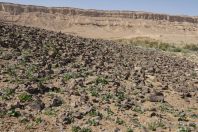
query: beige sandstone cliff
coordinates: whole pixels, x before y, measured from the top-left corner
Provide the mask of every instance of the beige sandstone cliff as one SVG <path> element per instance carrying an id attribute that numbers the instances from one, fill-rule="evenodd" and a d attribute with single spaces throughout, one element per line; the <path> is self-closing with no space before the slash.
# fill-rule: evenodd
<path id="1" fill-rule="evenodd" d="M 148 37 L 163 41 L 174 43 L 198 43 L 198 17 L 184 16 L 177 16 L 162 14 L 156 14 L 144 12 L 124 11 L 114 11 L 92 10 L 88 10 L 73 8 L 59 8 L 51 7 L 53 8 L 46 7 L 27 5 L 22 5 L 7 3 L 0 3 L 0 20 L 2 21 L 28 26 L 32 26 L 46 29 L 50 30 L 57 31 L 79 35 L 85 37 L 97 38 L 112 39 L 129 39 L 137 37 Z"/>

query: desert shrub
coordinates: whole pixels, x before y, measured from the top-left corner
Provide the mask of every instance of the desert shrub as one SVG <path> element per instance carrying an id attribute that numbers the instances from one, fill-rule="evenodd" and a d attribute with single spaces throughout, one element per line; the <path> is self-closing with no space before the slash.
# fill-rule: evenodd
<path id="1" fill-rule="evenodd" d="M 23 93 L 18 96 L 18 97 L 21 102 L 31 101 L 30 100 L 32 99 L 32 95 L 31 95 L 27 93 Z"/>

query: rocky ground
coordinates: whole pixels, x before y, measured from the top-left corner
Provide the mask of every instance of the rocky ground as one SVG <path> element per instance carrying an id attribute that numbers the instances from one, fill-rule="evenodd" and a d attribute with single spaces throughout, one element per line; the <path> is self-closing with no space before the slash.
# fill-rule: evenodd
<path id="1" fill-rule="evenodd" d="M 31 28 L 0 23 L 0 131 L 14 131 L 18 132 L 25 131 L 54 131 L 90 132 L 101 131 L 108 132 L 157 131 L 177 131 L 184 132 L 197 131 L 198 119 L 198 65 L 185 59 L 170 56 L 157 50 L 145 49 L 136 47 L 129 45 L 123 45 L 108 41 L 93 39 L 87 39 L 48 31 L 35 28 Z"/>

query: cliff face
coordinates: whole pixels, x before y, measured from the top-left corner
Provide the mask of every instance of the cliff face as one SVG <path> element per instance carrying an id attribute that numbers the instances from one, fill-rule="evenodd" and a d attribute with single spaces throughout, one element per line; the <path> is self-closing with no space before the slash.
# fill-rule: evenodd
<path id="1" fill-rule="evenodd" d="M 198 18 L 186 16 L 174 16 L 162 14 L 155 14 L 143 12 L 122 11 L 111 11 L 93 10 L 86 10 L 74 8 L 49 8 L 40 6 L 24 5 L 19 5 L 15 4 L 5 3 L 0 2 L 0 11 L 8 12 L 13 15 L 19 15 L 23 13 L 40 12 L 53 14 L 57 14 L 57 13 L 65 15 L 76 15 L 94 17 L 113 17 L 137 19 L 156 20 L 166 20 L 172 22 L 181 22 L 198 23 Z"/>
<path id="2" fill-rule="evenodd" d="M 37 27 L 49 30 L 79 35 L 80 36 L 91 38 L 116 39 L 129 39 L 139 37 L 147 37 L 155 39 L 162 41 L 174 43 L 198 43 L 198 17 L 182 16 L 174 16 L 162 14 L 156 14 L 144 12 L 124 11 L 115 11 L 93 10 L 88 10 L 73 8 L 57 8 L 53 7 L 51 8 L 39 6 L 13 4 L 0 2 L 0 20 L 3 21 L 13 23 L 19 25 Z"/>

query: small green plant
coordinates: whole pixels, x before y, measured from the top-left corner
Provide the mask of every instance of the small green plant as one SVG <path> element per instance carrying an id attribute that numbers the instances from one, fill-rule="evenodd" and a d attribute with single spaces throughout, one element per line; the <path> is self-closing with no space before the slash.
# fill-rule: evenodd
<path id="1" fill-rule="evenodd" d="M 67 81 L 74 77 L 71 73 L 65 73 L 63 79 L 65 80 L 63 81 Z"/>
<path id="2" fill-rule="evenodd" d="M 148 129 L 152 131 L 156 131 L 156 129 L 160 127 L 163 128 L 166 126 L 160 121 L 154 121 L 156 122 L 152 122 L 148 123 Z"/>
<path id="3" fill-rule="evenodd" d="M 108 115 L 113 115 L 115 113 L 109 108 L 106 109 Z"/>
<path id="4" fill-rule="evenodd" d="M 72 126 L 72 127 L 71 131 L 74 132 L 80 132 L 81 128 L 78 126 Z"/>
<path id="5" fill-rule="evenodd" d="M 56 115 L 56 114 L 55 110 L 51 108 L 47 108 L 46 110 L 45 108 L 44 114 L 50 116 Z"/>
<path id="6" fill-rule="evenodd" d="M 96 82 L 96 85 L 100 84 L 104 85 L 108 84 L 108 82 L 105 78 L 101 77 L 99 77 L 97 78 L 95 84 Z"/>
<path id="7" fill-rule="evenodd" d="M 194 119 L 198 119 L 198 114 L 192 114 L 190 117 Z"/>
<path id="8" fill-rule="evenodd" d="M 79 131 L 82 132 L 92 132 L 91 128 L 83 128 Z"/>
<path id="9" fill-rule="evenodd" d="M 102 119 L 102 115 L 98 110 L 97 112 L 96 108 L 92 108 L 92 109 L 89 113 L 89 115 L 94 117 L 97 116 L 101 117 Z"/>
<path id="10" fill-rule="evenodd" d="M 106 101 L 110 101 L 111 98 L 112 100 L 113 96 L 111 93 L 108 93 L 102 96 L 102 100 Z"/>
<path id="11" fill-rule="evenodd" d="M 9 76 L 14 77 L 16 77 L 17 76 L 16 71 L 16 65 L 12 66 L 11 66 L 7 68 L 7 72 Z"/>
<path id="12" fill-rule="evenodd" d="M 123 125 L 124 124 L 124 120 L 121 119 L 117 117 L 116 122 L 118 125 Z"/>
<path id="13" fill-rule="evenodd" d="M 74 132 L 91 132 L 93 131 L 89 128 L 81 128 L 78 126 L 72 126 L 72 127 L 71 131 Z"/>
<path id="14" fill-rule="evenodd" d="M 187 118 L 186 113 L 182 112 L 178 112 L 180 113 L 176 116 L 180 117 L 178 119 L 178 121 L 187 121 Z"/>
<path id="15" fill-rule="evenodd" d="M 32 80 L 33 81 L 34 80 L 35 82 L 35 80 L 40 83 L 44 83 L 48 81 L 48 79 L 49 81 L 51 77 L 49 76 L 45 76 L 47 77 L 37 78 L 33 77 Z"/>
<path id="16" fill-rule="evenodd" d="M 26 102 L 31 100 L 32 99 L 32 95 L 29 94 L 25 92 L 21 94 L 18 96 L 18 97 L 21 102 Z"/>
<path id="17" fill-rule="evenodd" d="M 41 121 L 43 121 L 41 117 L 35 119 L 36 124 L 39 124 L 43 122 Z"/>
<path id="18" fill-rule="evenodd" d="M 179 126 L 179 127 L 178 131 L 181 132 L 191 132 L 191 129 L 189 127 L 185 126 Z"/>
<path id="19" fill-rule="evenodd" d="M 26 75 L 29 80 L 32 81 L 36 80 L 36 77 L 35 79 L 34 74 L 37 70 L 37 67 L 34 65 L 29 65 L 27 68 Z"/>
<path id="20" fill-rule="evenodd" d="M 191 127 L 195 129 L 197 128 L 197 127 L 196 123 L 191 123 L 190 122 L 189 127 Z"/>
<path id="21" fill-rule="evenodd" d="M 166 103 L 160 103 L 159 109 L 161 112 L 165 112 L 169 113 L 174 114 L 176 110 L 170 105 Z"/>
<path id="22" fill-rule="evenodd" d="M 97 123 L 96 120 L 92 119 L 93 120 L 89 119 L 86 123 L 90 125 L 91 126 L 98 126 L 99 125 L 98 121 Z"/>
<path id="23" fill-rule="evenodd" d="M 125 95 L 124 92 L 119 91 L 117 92 L 116 93 L 116 97 L 120 100 L 124 100 L 125 99 Z"/>
<path id="24" fill-rule="evenodd" d="M 99 95 L 99 93 L 100 89 L 94 86 L 90 88 L 91 97 L 92 96 L 98 97 Z"/>
<path id="25" fill-rule="evenodd" d="M 2 99 L 9 100 L 12 96 L 13 94 L 14 96 L 15 90 L 14 89 L 6 88 L 2 90 L 3 96 L 2 94 Z"/>
<path id="26" fill-rule="evenodd" d="M 7 113 L 9 116 L 18 117 L 21 115 L 20 112 L 19 112 L 14 109 L 12 109 L 7 112 Z"/>
<path id="27" fill-rule="evenodd" d="M 133 129 L 129 128 L 128 127 L 127 132 L 133 132 Z"/>
<path id="28" fill-rule="evenodd" d="M 135 126 L 140 127 L 143 125 L 139 122 L 138 118 L 134 117 L 136 118 L 132 118 L 131 121 Z"/>
<path id="29" fill-rule="evenodd" d="M 132 110 L 138 113 L 143 114 L 144 113 L 144 109 L 143 111 L 142 108 L 139 106 L 134 106 Z"/>

